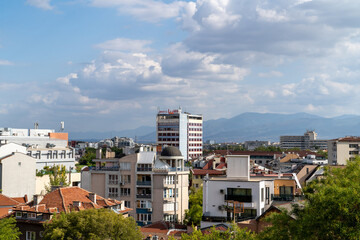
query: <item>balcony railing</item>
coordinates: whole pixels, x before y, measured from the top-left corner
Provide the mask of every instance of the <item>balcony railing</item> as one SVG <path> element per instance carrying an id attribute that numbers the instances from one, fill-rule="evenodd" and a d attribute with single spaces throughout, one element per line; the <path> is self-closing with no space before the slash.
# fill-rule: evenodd
<path id="1" fill-rule="evenodd" d="M 273 201 L 295 201 L 304 200 L 304 195 L 300 195 L 286 194 L 282 194 L 276 195 L 278 194 L 272 194 L 271 197 Z"/>
<path id="2" fill-rule="evenodd" d="M 137 198 L 141 198 L 150 199 L 151 198 L 151 194 L 137 194 L 137 196 L 136 194 Z"/>
<path id="3" fill-rule="evenodd" d="M 154 172 L 169 172 L 184 171 L 189 171 L 189 168 L 188 167 L 180 168 L 172 167 L 170 168 L 154 168 Z"/>
<path id="4" fill-rule="evenodd" d="M 147 168 L 138 167 L 137 169 L 138 173 L 140 171 L 152 171 L 152 167 L 145 167 Z"/>
<path id="5" fill-rule="evenodd" d="M 119 183 L 119 181 L 115 181 L 117 180 L 113 181 L 109 181 L 108 184 L 111 185 L 118 185 Z"/>
<path id="6" fill-rule="evenodd" d="M 204 216 L 203 214 L 202 219 L 202 221 L 211 222 L 228 222 L 233 221 L 233 218 L 229 217 L 211 216 Z M 241 215 L 236 217 L 235 221 L 238 222 L 247 220 L 254 219 L 257 217 L 256 215 L 242 214 Z"/>
<path id="7" fill-rule="evenodd" d="M 107 167 L 103 166 L 105 167 L 100 167 L 92 166 L 88 168 L 90 169 L 88 170 L 97 171 L 119 171 L 120 167 L 119 166 Z"/>
<path id="8" fill-rule="evenodd" d="M 137 185 L 146 186 L 151 186 L 151 181 L 137 181 Z"/>
<path id="9" fill-rule="evenodd" d="M 241 202 L 252 202 L 252 196 L 250 195 L 251 196 L 245 195 L 225 195 L 225 200 L 231 200 Z"/>

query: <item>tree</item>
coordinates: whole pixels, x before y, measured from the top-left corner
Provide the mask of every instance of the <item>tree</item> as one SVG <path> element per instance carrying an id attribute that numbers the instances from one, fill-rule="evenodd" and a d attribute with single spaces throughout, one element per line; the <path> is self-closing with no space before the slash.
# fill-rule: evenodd
<path id="1" fill-rule="evenodd" d="M 201 232 L 201 230 L 196 230 L 191 234 L 182 234 L 181 239 L 182 240 L 221 240 L 225 239 L 238 240 L 255 240 L 257 236 L 246 229 L 242 229 L 240 228 L 236 225 L 230 225 L 232 226 L 225 231 L 216 230 L 215 228 L 211 228 L 210 232 L 204 233 Z M 169 238 L 173 240 L 175 239 L 173 238 Z"/>
<path id="2" fill-rule="evenodd" d="M 45 186 L 45 188 L 47 192 L 51 192 L 51 187 L 54 186 L 69 186 L 67 179 L 66 169 L 64 165 L 53 165 L 53 166 L 48 168 L 50 182 L 49 185 Z"/>
<path id="3" fill-rule="evenodd" d="M 0 220 L 0 239 L 5 240 L 14 240 L 19 239 L 19 235 L 21 234 L 19 230 L 16 226 L 16 222 L 15 218 L 11 217 L 7 218 L 4 218 Z"/>
<path id="4" fill-rule="evenodd" d="M 125 218 L 121 215 L 114 212 L 108 209 L 92 209 L 90 210 L 85 210 L 77 212 L 72 212 L 67 214 L 63 213 L 58 214 L 53 217 L 52 220 L 44 224 L 45 229 L 44 234 L 44 239 L 53 240 L 78 239 L 97 240 L 110 239 L 114 240 L 127 239 L 132 240 L 143 239 L 143 237 L 133 218 Z"/>
<path id="5" fill-rule="evenodd" d="M 196 191 L 193 188 L 189 196 L 189 209 L 185 211 L 185 218 L 184 223 L 187 224 L 192 224 L 198 226 L 199 226 L 202 218 L 203 211 L 202 207 L 203 201 L 203 193 L 202 188 Z"/>
<path id="6" fill-rule="evenodd" d="M 305 195 L 307 199 L 303 208 L 296 205 L 290 213 L 296 218 L 290 222 L 286 212 L 272 216 L 270 218 L 272 226 L 259 235 L 260 239 L 359 239 L 360 233 L 360 158 L 356 157 L 353 161 L 348 161 L 346 168 L 325 167 L 324 177 L 309 184 L 304 190 Z"/>
<path id="7" fill-rule="evenodd" d="M 79 159 L 79 163 L 82 165 L 94 165 L 94 162 L 92 160 L 96 158 L 96 149 L 94 148 L 87 147 L 85 150 L 85 154 Z"/>

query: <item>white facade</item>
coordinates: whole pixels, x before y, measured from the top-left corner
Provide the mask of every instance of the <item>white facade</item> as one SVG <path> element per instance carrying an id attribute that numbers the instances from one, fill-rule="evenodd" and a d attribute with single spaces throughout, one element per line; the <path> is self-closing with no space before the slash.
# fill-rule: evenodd
<path id="1" fill-rule="evenodd" d="M 67 169 L 71 168 L 75 168 L 75 150 L 68 146 L 68 140 L 66 139 L 57 138 L 55 130 L 47 129 L 26 129 L 4 128 L 0 128 L 0 157 L 2 151 L 9 152 L 9 154 L 13 152 L 20 152 L 25 153 L 23 149 L 26 149 L 26 153 L 30 156 L 35 158 L 37 163 L 35 168 L 40 171 L 45 166 L 50 166 L 60 164 L 65 165 Z M 18 144 L 16 146 L 12 144 Z"/>
<path id="2" fill-rule="evenodd" d="M 341 138 L 328 141 L 328 155 L 329 165 L 346 165 L 347 161 L 352 159 L 357 155 L 359 155 L 360 137 L 343 137 L 345 138 Z"/>
<path id="3" fill-rule="evenodd" d="M 178 148 L 182 153 L 185 159 L 186 160 L 201 157 L 203 148 L 203 119 L 202 115 L 196 115 L 185 112 L 183 112 L 180 108 L 175 110 L 169 111 L 159 111 L 157 115 L 157 121 L 156 119 L 157 129 L 157 145 L 166 146 L 174 146 Z"/>
<path id="4" fill-rule="evenodd" d="M 25 193 L 31 199 L 35 193 L 36 163 L 35 159 L 22 153 L 16 152 L 10 155 L 2 157 L 0 160 L 0 188 L 3 194 L 10 197 L 24 197 Z"/>
<path id="5" fill-rule="evenodd" d="M 235 220 L 240 221 L 243 219 L 254 218 L 261 215 L 272 203 L 271 196 L 274 192 L 274 183 L 272 179 L 259 178 L 255 177 L 250 178 L 249 167 L 250 156 L 237 156 L 228 156 L 228 175 L 225 177 L 221 177 L 205 178 L 203 186 L 203 220 L 201 223 L 201 227 L 207 227 L 216 224 L 231 221 L 234 219 L 233 210 L 229 209 L 229 205 L 234 204 L 233 201 L 243 204 L 243 208 L 244 212 L 235 214 Z"/>

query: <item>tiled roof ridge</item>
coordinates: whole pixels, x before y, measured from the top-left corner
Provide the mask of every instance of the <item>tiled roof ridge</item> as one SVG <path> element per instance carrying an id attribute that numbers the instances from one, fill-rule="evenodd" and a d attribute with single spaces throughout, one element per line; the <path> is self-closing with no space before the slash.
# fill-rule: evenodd
<path id="1" fill-rule="evenodd" d="M 61 191 L 61 188 L 57 189 L 59 190 L 59 193 L 62 200 L 62 203 L 65 213 L 67 213 L 66 204 L 65 205 L 65 200 Z"/>

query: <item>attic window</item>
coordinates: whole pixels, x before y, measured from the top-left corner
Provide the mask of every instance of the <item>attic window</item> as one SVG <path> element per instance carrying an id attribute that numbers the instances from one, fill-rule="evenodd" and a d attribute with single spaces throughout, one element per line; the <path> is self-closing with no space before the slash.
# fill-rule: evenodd
<path id="1" fill-rule="evenodd" d="M 22 212 L 16 212 L 16 218 L 21 218 L 22 216 Z"/>
<path id="2" fill-rule="evenodd" d="M 18 162 L 18 166 L 21 166 L 21 162 Z"/>

